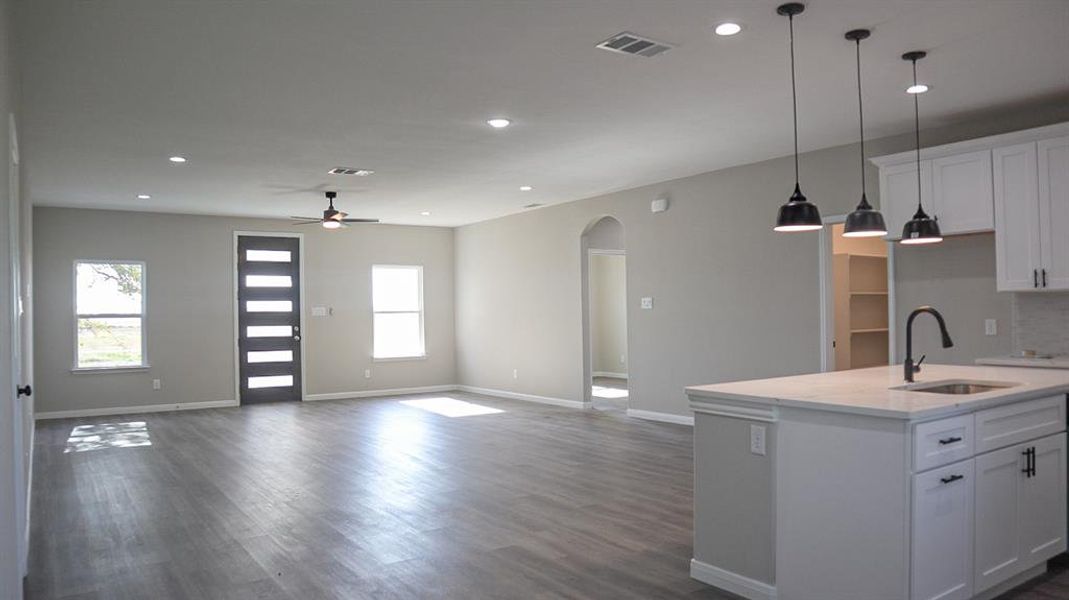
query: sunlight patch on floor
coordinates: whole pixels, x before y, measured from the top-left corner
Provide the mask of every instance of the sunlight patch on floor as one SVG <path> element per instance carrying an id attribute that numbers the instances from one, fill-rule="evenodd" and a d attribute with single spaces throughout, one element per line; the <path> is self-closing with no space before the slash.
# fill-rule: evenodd
<path id="1" fill-rule="evenodd" d="M 399 401 L 404 405 L 452 418 L 501 413 L 505 411 L 498 409 L 480 405 L 457 399 L 445 397 L 436 397 L 423 399 Z"/>
<path id="2" fill-rule="evenodd" d="M 146 422 L 127 422 L 123 423 L 111 423 L 77 426 L 73 428 L 67 441 L 64 453 L 72 453 L 111 448 L 120 448 L 143 447 L 152 445 Z"/>
<path id="3" fill-rule="evenodd" d="M 614 399 L 625 398 L 629 395 L 627 389 L 612 388 L 594 385 L 591 392 L 592 396 L 597 398 Z"/>

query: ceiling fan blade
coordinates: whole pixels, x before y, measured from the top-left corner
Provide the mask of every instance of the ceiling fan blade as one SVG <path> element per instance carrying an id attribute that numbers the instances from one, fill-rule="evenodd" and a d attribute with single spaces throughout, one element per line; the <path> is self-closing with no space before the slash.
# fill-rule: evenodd
<path id="1" fill-rule="evenodd" d="M 318 225 L 322 223 L 323 222 L 316 220 L 318 221 L 312 221 L 294 222 L 290 224 L 297 225 L 309 225 L 314 224 Z"/>
<path id="2" fill-rule="evenodd" d="M 344 219 L 339 219 L 344 223 L 378 223 L 380 219 L 372 219 L 354 218 L 350 219 L 346 218 Z"/>
<path id="3" fill-rule="evenodd" d="M 318 221 L 321 219 L 318 217 L 314 217 L 294 216 L 293 216 L 288 217 L 295 220 L 308 221 Z"/>

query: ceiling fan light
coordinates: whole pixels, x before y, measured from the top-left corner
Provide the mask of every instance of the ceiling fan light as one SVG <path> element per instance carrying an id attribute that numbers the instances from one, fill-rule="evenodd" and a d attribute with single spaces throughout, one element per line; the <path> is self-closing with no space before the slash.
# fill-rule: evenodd
<path id="1" fill-rule="evenodd" d="M 325 229 L 338 229 L 342 227 L 342 223 L 340 221 L 332 219 L 327 219 L 322 222 L 322 227 Z"/>

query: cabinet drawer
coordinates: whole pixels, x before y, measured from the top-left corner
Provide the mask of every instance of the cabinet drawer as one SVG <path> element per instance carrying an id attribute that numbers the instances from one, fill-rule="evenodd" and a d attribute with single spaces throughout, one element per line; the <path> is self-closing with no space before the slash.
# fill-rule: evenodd
<path id="1" fill-rule="evenodd" d="M 1066 426 L 1066 398 L 1063 394 L 1004 406 L 977 412 L 975 416 L 975 429 L 976 433 L 975 452 L 981 453 L 1056 433 L 1064 430 Z"/>
<path id="2" fill-rule="evenodd" d="M 917 424 L 914 429 L 913 448 L 913 471 L 918 472 L 971 457 L 974 453 L 974 416 L 970 414 Z"/>

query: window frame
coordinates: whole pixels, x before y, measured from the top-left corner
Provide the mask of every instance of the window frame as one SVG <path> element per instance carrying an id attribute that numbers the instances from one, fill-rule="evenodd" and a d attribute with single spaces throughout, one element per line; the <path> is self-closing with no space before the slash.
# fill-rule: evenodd
<path id="1" fill-rule="evenodd" d="M 371 352 L 373 362 L 384 362 L 422 360 L 427 359 L 427 352 L 425 334 L 424 274 L 424 265 L 400 264 L 372 264 L 371 269 L 370 284 L 372 316 L 372 345 Z M 375 338 L 376 334 L 375 315 L 380 314 L 412 314 L 416 312 L 419 316 L 419 339 L 422 352 L 416 355 L 392 357 L 379 357 L 375 355 Z M 417 271 L 418 295 L 418 311 L 407 310 L 403 311 L 380 311 L 375 309 L 374 302 L 374 273 L 376 268 L 395 269 L 408 269 Z"/>
<path id="2" fill-rule="evenodd" d="M 147 304 L 148 288 L 147 265 L 144 260 L 112 259 L 75 259 L 73 263 L 72 274 L 73 354 L 73 361 L 72 372 L 82 373 L 105 372 L 137 371 L 149 369 L 147 334 Z M 81 314 L 78 310 L 78 267 L 82 264 L 110 264 L 139 265 L 141 269 L 141 303 L 140 314 L 126 313 L 117 313 Z M 139 318 L 141 322 L 141 364 L 106 366 L 79 366 L 79 321 L 83 318 Z"/>

